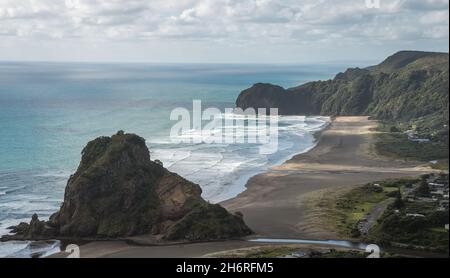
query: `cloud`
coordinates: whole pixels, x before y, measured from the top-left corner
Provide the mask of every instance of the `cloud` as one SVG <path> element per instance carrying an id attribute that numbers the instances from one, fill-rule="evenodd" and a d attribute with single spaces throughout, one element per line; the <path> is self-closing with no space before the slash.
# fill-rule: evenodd
<path id="1" fill-rule="evenodd" d="M 409 9 L 419 11 L 429 10 L 428 11 L 448 9 L 449 7 L 449 1 L 447 0 L 403 0 L 398 2 L 398 4 L 401 9 Z"/>
<path id="2" fill-rule="evenodd" d="M 412 42 L 427 39 L 448 39 L 448 14 L 449 5 L 448 0 L 380 0 L 381 5 L 379 9 L 367 8 L 365 0 L 177 0 L 66 0 L 62 1 L 46 0 L 0 0 L 0 40 L 9 40 L 13 38 L 25 40 L 54 40 L 58 42 L 75 39 L 79 41 L 100 42 L 131 42 L 154 41 L 160 43 L 165 41 L 182 43 L 195 41 L 239 46 L 252 44 L 258 46 L 277 43 L 285 45 L 328 43 L 337 42 L 342 46 L 364 43 L 387 43 Z"/>
<path id="3" fill-rule="evenodd" d="M 46 34 L 50 37 L 72 37 L 75 33 L 80 37 L 126 39 L 131 37 L 158 38 L 183 37 L 187 39 L 198 39 L 202 37 L 233 38 L 241 39 L 264 36 L 278 36 L 281 29 L 287 38 L 300 38 L 302 34 L 311 39 L 321 34 L 326 37 L 346 34 L 345 29 L 358 27 L 360 33 L 368 33 L 367 30 L 392 28 L 392 32 L 401 32 L 407 22 L 409 28 L 413 28 L 417 38 L 426 37 L 430 26 L 437 29 L 442 29 L 449 23 L 444 18 L 448 13 L 448 0 L 411 0 L 395 1 L 381 0 L 381 9 L 368 9 L 364 0 L 346 0 L 342 1 L 324 0 L 283 1 L 265 0 L 202 0 L 198 1 L 186 0 L 147 1 L 141 0 L 122 1 L 118 0 L 68 0 L 64 1 L 38 0 L 1 0 L 0 5 L 1 33 L 9 33 L 13 30 L 19 36 L 29 36 Z M 393 39 L 390 34 L 383 39 Z M 416 21 L 417 16 L 420 20 Z"/>

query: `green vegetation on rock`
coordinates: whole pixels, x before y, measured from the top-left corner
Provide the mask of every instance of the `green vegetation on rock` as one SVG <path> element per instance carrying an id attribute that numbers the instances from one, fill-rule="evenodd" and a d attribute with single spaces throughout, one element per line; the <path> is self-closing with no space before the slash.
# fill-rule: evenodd
<path id="1" fill-rule="evenodd" d="M 410 51 L 402 51 L 393 55 L 378 65 L 364 69 L 354 68 L 338 74 L 333 80 L 310 82 L 294 88 L 286 89 L 269 84 L 256 84 L 252 87 L 243 91 L 236 100 L 236 105 L 244 109 L 251 108 L 266 108 L 275 107 L 279 109 L 279 114 L 290 115 L 324 115 L 331 116 L 348 115 L 368 115 L 380 120 L 400 125 L 404 125 L 412 129 L 420 136 L 448 144 L 449 100 L 449 53 L 437 53 Z"/>
<path id="2" fill-rule="evenodd" d="M 42 239 L 63 237 L 67 238 L 109 238 L 126 237 L 135 235 L 150 234 L 160 238 L 174 240 L 209 240 L 233 238 L 249 235 L 251 231 L 245 224 L 241 215 L 232 215 L 219 205 L 212 205 L 201 198 L 201 187 L 164 168 L 161 163 L 152 162 L 144 139 L 136 135 L 120 131 L 111 137 L 101 137 L 89 142 L 82 152 L 82 158 L 78 169 L 69 179 L 65 190 L 64 201 L 59 211 L 51 216 L 49 221 L 40 221 L 35 214 L 30 224 L 22 223 L 12 228 L 16 235 L 6 237 L 9 239 Z"/>

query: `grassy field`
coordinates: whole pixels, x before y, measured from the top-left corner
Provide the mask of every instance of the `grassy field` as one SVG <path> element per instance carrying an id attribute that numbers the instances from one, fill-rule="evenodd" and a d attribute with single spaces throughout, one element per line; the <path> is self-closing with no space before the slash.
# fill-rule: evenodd
<path id="1" fill-rule="evenodd" d="M 341 213 L 341 223 L 343 227 L 347 234 L 354 237 L 357 223 L 361 220 L 379 203 L 388 198 L 383 192 L 376 192 L 372 191 L 366 187 L 362 187 L 354 190 L 348 195 L 341 199 L 337 202 L 336 207 Z"/>
<path id="2" fill-rule="evenodd" d="M 290 254 L 298 249 L 290 247 L 269 247 L 267 248 L 261 248 L 257 250 L 248 253 L 245 257 L 248 258 L 274 258 Z"/>
<path id="3" fill-rule="evenodd" d="M 340 196 L 332 198 L 325 199 L 325 203 L 321 204 L 327 208 L 328 213 L 327 216 L 328 223 L 344 237 L 347 238 L 351 238 L 358 235 L 355 231 L 357 223 L 362 219 L 379 203 L 389 198 L 388 193 L 399 190 L 398 188 L 386 182 L 384 183 L 379 183 L 379 187 L 372 184 L 365 185 L 353 189 Z"/>
<path id="4" fill-rule="evenodd" d="M 341 248 L 334 249 L 324 248 L 316 248 L 312 246 L 307 247 L 305 246 L 264 246 L 260 247 L 253 247 L 227 251 L 211 254 L 207 257 L 216 258 L 269 258 L 292 257 L 300 252 L 307 255 L 301 258 L 366 258 L 370 254 L 361 250 L 357 250 Z M 381 253 L 381 258 L 396 258 L 401 256 L 394 253 L 386 252 Z"/>
<path id="5" fill-rule="evenodd" d="M 292 256 L 294 253 L 299 252 L 306 254 L 310 258 L 364 258 L 369 255 L 361 251 L 354 250 L 334 249 L 321 248 L 317 249 L 313 247 L 287 246 L 264 246 L 262 247 L 254 247 L 228 251 L 212 254 L 212 257 L 227 258 L 274 258 L 288 256 Z"/>
<path id="6" fill-rule="evenodd" d="M 427 162 L 435 160 L 447 160 L 446 164 L 448 169 L 448 153 L 449 151 L 448 144 L 440 142 L 415 142 L 408 139 L 407 135 L 400 133 L 379 133 L 377 136 L 377 141 L 375 145 L 376 151 L 381 155 L 394 158 L 407 160 L 408 161 L 418 161 Z"/>

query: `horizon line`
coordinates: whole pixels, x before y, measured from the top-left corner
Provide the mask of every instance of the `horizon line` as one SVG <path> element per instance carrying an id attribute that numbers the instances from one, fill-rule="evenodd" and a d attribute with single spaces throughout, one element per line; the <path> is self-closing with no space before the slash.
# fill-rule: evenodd
<path id="1" fill-rule="evenodd" d="M 32 59 L 28 60 L 4 59 L 0 59 L 0 63 L 31 63 L 64 64 L 125 64 L 148 65 L 302 65 L 325 64 L 339 64 L 360 63 L 364 63 L 367 65 L 375 65 L 381 62 L 387 58 L 400 52 L 426 52 L 440 54 L 445 54 L 449 55 L 449 51 L 437 51 L 415 50 L 408 49 L 410 50 L 399 50 L 388 55 L 384 58 L 380 60 L 376 59 L 336 59 L 302 62 L 287 62 L 283 61 L 279 62 L 230 62 L 221 61 L 201 62 L 197 62 L 155 61 L 137 61 L 133 60 L 129 61 L 109 60 L 46 60 Z"/>
<path id="2" fill-rule="evenodd" d="M 376 63 L 376 59 L 370 59 L 364 60 L 354 59 L 344 60 L 346 59 L 338 60 L 334 60 L 303 62 L 219 62 L 221 61 L 213 62 L 168 62 L 136 61 L 116 61 L 112 60 L 108 61 L 98 60 L 100 61 L 90 60 L 83 60 L 79 61 L 71 60 L 4 60 L 0 59 L 0 63 L 31 63 L 54 64 L 126 64 L 149 65 L 305 65 L 324 64 L 353 63 L 351 62 L 362 63 Z"/>

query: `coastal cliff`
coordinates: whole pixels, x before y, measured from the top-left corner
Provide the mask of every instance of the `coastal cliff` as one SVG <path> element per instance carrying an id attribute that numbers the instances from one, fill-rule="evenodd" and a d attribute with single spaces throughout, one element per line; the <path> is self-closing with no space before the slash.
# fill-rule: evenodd
<path id="1" fill-rule="evenodd" d="M 82 152 L 82 159 L 76 172 L 69 178 L 65 191 L 64 201 L 59 211 L 52 215 L 48 221 L 41 221 L 34 214 L 30 223 L 22 223 L 12 228 L 13 236 L 6 236 L 2 239 L 98 238 L 115 238 L 146 234 L 150 234 L 164 240 L 209 240 L 235 238 L 251 234 L 250 230 L 245 224 L 240 214 L 232 215 L 219 205 L 210 204 L 201 198 L 201 186 L 188 181 L 176 174 L 165 169 L 159 161 L 152 161 L 144 139 L 134 134 L 126 134 L 121 131 L 111 137 L 100 137 L 88 143 Z"/>
<path id="2" fill-rule="evenodd" d="M 248 89 L 242 91 L 236 101 L 236 105 L 242 109 L 253 108 L 264 108 L 277 107 L 280 115 L 312 115 L 345 116 L 370 115 L 377 119 L 401 122 L 407 122 L 416 127 L 418 132 L 429 134 L 441 140 L 448 138 L 449 94 L 449 57 L 448 53 L 441 53 L 410 51 L 401 51 L 389 57 L 379 65 L 363 69 L 357 68 L 352 68 L 336 75 L 333 80 L 310 82 L 300 86 L 288 89 L 270 84 L 259 83 Z"/>

